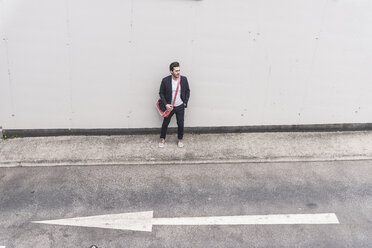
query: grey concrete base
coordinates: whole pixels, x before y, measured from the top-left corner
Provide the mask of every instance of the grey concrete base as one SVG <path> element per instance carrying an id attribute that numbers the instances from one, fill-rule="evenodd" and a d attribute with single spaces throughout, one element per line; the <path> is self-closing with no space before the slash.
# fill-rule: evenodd
<path id="1" fill-rule="evenodd" d="M 209 134 L 185 134 L 184 148 L 177 148 L 177 134 L 168 134 L 165 148 L 158 148 L 159 135 L 75 136 L 41 137 L 15 138 L 0 141 L 0 167 L 34 166 L 83 165 L 165 164 L 200 163 L 229 163 L 252 162 L 283 161 L 319 161 L 372 159 L 372 131 L 350 131 L 346 132 L 290 132 L 268 133 L 231 133 Z"/>

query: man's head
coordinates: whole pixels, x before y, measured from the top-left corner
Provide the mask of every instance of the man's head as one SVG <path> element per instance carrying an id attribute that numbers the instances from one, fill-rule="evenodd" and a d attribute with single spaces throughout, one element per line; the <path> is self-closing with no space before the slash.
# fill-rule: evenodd
<path id="1" fill-rule="evenodd" d="M 172 62 L 170 65 L 170 71 L 172 75 L 174 78 L 178 78 L 180 75 L 180 66 L 178 62 Z"/>

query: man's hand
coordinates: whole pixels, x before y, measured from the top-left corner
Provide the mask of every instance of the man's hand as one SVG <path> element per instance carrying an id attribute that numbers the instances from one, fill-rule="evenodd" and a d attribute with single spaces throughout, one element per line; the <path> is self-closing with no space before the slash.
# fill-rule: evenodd
<path id="1" fill-rule="evenodd" d="M 169 104 L 167 104 L 166 107 L 167 111 L 171 112 L 173 110 L 173 106 Z"/>

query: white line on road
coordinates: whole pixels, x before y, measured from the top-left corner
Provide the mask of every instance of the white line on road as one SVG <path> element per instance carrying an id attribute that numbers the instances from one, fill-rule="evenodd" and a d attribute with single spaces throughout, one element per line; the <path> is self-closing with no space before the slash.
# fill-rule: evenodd
<path id="1" fill-rule="evenodd" d="M 153 225 L 261 225 L 294 224 L 340 224 L 335 214 L 327 214 L 299 214 L 277 215 L 255 215 L 233 216 L 204 217 L 195 217 L 167 218 L 163 218 L 153 219 Z"/>
<path id="2" fill-rule="evenodd" d="M 153 218 L 153 211 L 147 211 L 145 212 L 140 212 L 95 216 L 74 218 L 43 221 L 34 221 L 33 223 L 75 226 L 103 228 L 138 231 L 145 231 L 152 232 L 152 225 L 269 225 L 302 224 L 339 224 L 337 216 L 333 213 L 305 214 L 294 214 L 272 215 L 252 215 L 230 216 L 193 217 L 161 218 Z"/>

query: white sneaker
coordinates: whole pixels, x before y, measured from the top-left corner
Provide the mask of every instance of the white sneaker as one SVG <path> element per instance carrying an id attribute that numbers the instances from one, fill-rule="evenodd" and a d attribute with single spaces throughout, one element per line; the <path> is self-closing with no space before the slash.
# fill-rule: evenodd
<path id="1" fill-rule="evenodd" d="M 163 142 L 159 142 L 159 148 L 164 148 L 164 145 L 165 141 Z"/>
<path id="2" fill-rule="evenodd" d="M 183 148 L 184 146 L 182 142 L 178 142 L 178 146 L 179 148 Z"/>

